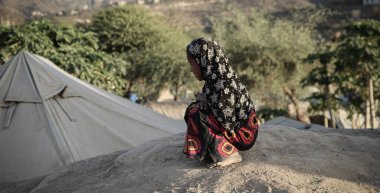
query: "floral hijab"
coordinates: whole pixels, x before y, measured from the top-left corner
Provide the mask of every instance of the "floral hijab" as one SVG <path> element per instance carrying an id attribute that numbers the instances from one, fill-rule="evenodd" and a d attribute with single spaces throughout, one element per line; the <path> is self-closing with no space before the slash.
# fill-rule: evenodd
<path id="1" fill-rule="evenodd" d="M 195 59 L 200 66 L 205 84 L 202 90 L 215 117 L 221 123 L 223 127 L 229 130 L 233 130 L 238 129 L 247 122 L 249 114 L 254 110 L 254 106 L 245 86 L 240 81 L 228 63 L 228 58 L 224 53 L 221 46 L 215 41 L 209 39 L 199 38 L 193 40 L 187 47 L 187 53 L 190 57 Z"/>

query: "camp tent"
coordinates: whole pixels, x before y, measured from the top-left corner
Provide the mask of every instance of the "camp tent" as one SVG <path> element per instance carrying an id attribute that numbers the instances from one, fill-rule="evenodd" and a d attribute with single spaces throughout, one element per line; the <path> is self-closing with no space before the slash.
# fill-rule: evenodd
<path id="1" fill-rule="evenodd" d="M 171 119 L 144 107 L 85 83 L 60 69 L 50 61 L 40 56 L 24 52 L 22 52 L 0 67 L 0 182 L 22 180 L 49 173 L 70 163 L 80 160 L 132 147 L 152 139 L 183 132 L 186 128 L 183 121 Z"/>
<path id="2" fill-rule="evenodd" d="M 279 125 L 286 126 L 299 129 L 308 129 L 309 127 L 309 125 L 299 121 L 296 121 L 296 120 L 281 116 L 280 116 L 266 122 L 264 123 L 267 125 Z"/>
<path id="3" fill-rule="evenodd" d="M 281 116 L 280 116 L 278 117 L 277 117 L 264 123 L 266 125 L 278 125 L 285 126 L 290 128 L 294 128 L 303 130 L 306 129 L 310 130 L 317 129 L 326 129 L 326 127 L 321 126 L 323 125 L 313 124 L 306 124 L 302 122 L 289 118 Z"/>

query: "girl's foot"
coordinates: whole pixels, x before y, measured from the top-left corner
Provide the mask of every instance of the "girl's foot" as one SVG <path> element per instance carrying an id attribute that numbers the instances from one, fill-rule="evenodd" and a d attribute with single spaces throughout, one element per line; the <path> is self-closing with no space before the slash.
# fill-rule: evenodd
<path id="1" fill-rule="evenodd" d="M 242 158 L 239 152 L 236 152 L 229 156 L 224 160 L 220 162 L 213 163 L 208 165 L 210 167 L 208 168 L 212 168 L 217 167 L 218 168 L 226 166 L 234 163 L 238 163 L 242 161 Z"/>

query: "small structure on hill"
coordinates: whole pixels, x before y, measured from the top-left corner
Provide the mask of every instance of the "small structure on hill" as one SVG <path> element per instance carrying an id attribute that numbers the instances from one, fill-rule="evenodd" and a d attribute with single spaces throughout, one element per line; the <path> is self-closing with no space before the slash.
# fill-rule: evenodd
<path id="1" fill-rule="evenodd" d="M 363 0 L 363 5 L 380 5 L 380 0 Z"/>

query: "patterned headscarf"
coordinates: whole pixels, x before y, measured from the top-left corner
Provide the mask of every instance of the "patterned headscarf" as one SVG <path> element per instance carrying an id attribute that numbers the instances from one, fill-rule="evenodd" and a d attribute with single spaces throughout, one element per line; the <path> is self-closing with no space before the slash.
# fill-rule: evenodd
<path id="1" fill-rule="evenodd" d="M 249 114 L 254 110 L 254 106 L 245 86 L 240 81 L 228 63 L 228 59 L 221 47 L 217 42 L 209 39 L 199 38 L 194 40 L 186 47 L 187 54 L 199 64 L 202 72 L 203 80 L 205 80 L 205 84 L 202 90 L 206 97 L 206 99 L 216 119 L 221 123 L 223 127 L 229 130 L 234 130 L 239 128 L 247 122 Z"/>

